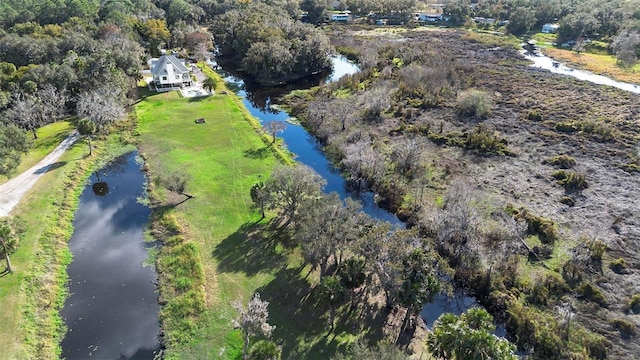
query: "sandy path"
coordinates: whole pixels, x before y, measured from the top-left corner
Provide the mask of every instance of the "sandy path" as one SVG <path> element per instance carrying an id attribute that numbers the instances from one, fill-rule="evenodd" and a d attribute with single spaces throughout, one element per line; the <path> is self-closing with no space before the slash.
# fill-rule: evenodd
<path id="1" fill-rule="evenodd" d="M 51 165 L 57 161 L 60 157 L 80 136 L 75 130 L 58 146 L 40 162 L 18 176 L 1 185 L 0 186 L 0 217 L 7 216 L 19 202 L 24 195 L 37 181 L 40 177 L 46 173 Z"/>

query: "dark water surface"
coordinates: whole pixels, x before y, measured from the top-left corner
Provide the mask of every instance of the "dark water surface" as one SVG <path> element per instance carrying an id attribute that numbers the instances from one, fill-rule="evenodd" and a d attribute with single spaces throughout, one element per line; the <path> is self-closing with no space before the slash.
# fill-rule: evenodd
<path id="1" fill-rule="evenodd" d="M 116 159 L 92 177 L 82 193 L 74 222 L 74 232 L 69 242 L 69 247 L 74 257 L 68 268 L 70 294 L 61 313 L 69 330 L 61 344 L 64 359 L 152 359 L 160 350 L 160 328 L 158 316 L 159 308 L 155 286 L 156 276 L 153 267 L 143 266 L 148 256 L 148 248 L 154 246 L 144 241 L 143 234 L 151 212 L 149 208 L 139 203 L 138 199 L 145 196 L 144 186 L 146 179 L 136 161 L 137 151 Z"/>

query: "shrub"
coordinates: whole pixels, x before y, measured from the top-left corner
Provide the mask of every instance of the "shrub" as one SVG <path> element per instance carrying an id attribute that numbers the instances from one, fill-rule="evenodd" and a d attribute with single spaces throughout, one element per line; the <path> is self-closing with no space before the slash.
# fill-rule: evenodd
<path id="1" fill-rule="evenodd" d="M 627 306 L 632 312 L 636 314 L 640 313 L 640 294 L 634 294 L 631 298 L 627 304 Z"/>
<path id="2" fill-rule="evenodd" d="M 593 262 L 594 261 L 601 261 L 604 254 L 607 249 L 607 245 L 601 241 L 599 240 L 595 240 L 591 245 L 589 251 L 590 249 L 590 256 Z"/>
<path id="3" fill-rule="evenodd" d="M 575 200 L 570 196 L 562 196 L 559 201 L 563 204 L 568 206 L 571 207 L 575 206 Z"/>
<path id="4" fill-rule="evenodd" d="M 609 268 L 616 273 L 621 274 L 625 273 L 627 269 L 627 267 L 624 259 L 623 258 L 619 258 L 614 260 L 609 263 Z"/>
<path id="5" fill-rule="evenodd" d="M 458 98 L 457 111 L 460 116 L 473 116 L 485 119 L 490 113 L 492 104 L 490 95 L 484 91 L 472 89 L 473 90 L 464 91 L 459 94 Z"/>
<path id="6" fill-rule="evenodd" d="M 548 164 L 556 167 L 562 169 L 568 169 L 574 166 L 575 166 L 576 162 L 575 158 L 572 157 L 564 154 L 562 155 L 558 155 L 543 161 L 543 164 Z"/>
<path id="7" fill-rule="evenodd" d="M 619 331 L 622 337 L 625 338 L 629 338 L 637 334 L 636 326 L 635 324 L 626 320 L 617 318 L 619 319 L 613 319 L 610 324 L 614 328 Z"/>
<path id="8" fill-rule="evenodd" d="M 541 121 L 542 119 L 542 115 L 536 111 L 534 110 L 535 111 L 530 111 L 527 116 L 528 119 L 532 121 Z"/>
<path id="9" fill-rule="evenodd" d="M 525 220 L 527 224 L 527 234 L 537 236 L 543 244 L 552 244 L 559 238 L 553 221 L 533 214 L 523 207 L 517 210 L 510 205 L 506 207 L 506 212 L 510 214 L 515 218 Z"/>
<path id="10" fill-rule="evenodd" d="M 465 143 L 465 148 L 481 155 L 509 155 L 506 145 L 507 144 L 506 140 L 502 139 L 494 132 L 481 125 L 478 125 L 475 130 L 467 135 L 467 139 Z"/>
<path id="11" fill-rule="evenodd" d="M 552 177 L 558 181 L 558 184 L 563 186 L 566 191 L 571 192 L 578 193 L 588 187 L 588 184 L 586 180 L 586 175 L 582 173 L 576 172 L 568 172 L 564 170 L 558 170 L 553 173 Z"/>
<path id="12" fill-rule="evenodd" d="M 260 340 L 253 345 L 248 355 L 248 359 L 253 360 L 281 360 L 281 350 L 274 342 L 266 340 Z"/>
<path id="13" fill-rule="evenodd" d="M 571 122 L 562 122 L 555 125 L 555 129 L 560 132 L 567 133 L 571 133 L 575 132 L 579 130 L 579 126 L 575 124 L 576 123 L 569 121 Z"/>
<path id="14" fill-rule="evenodd" d="M 589 283 L 583 283 L 577 288 L 577 292 L 579 293 L 581 298 L 587 301 L 593 302 L 603 307 L 607 306 L 606 299 L 604 295 L 601 290 L 595 287 Z"/>

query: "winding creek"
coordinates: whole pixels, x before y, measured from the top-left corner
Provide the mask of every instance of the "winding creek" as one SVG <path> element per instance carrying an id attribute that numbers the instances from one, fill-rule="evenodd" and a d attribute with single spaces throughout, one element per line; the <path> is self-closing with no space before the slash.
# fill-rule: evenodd
<path id="1" fill-rule="evenodd" d="M 69 277 L 68 285 L 70 294 L 61 313 L 68 329 L 67 333 L 61 344 L 63 357 L 68 360 L 79 359 L 152 359 L 160 352 L 160 328 L 158 314 L 159 310 L 155 284 L 156 276 L 152 267 L 143 265 L 149 257 L 148 248 L 154 245 L 145 242 L 143 234 L 149 220 L 151 210 L 138 200 L 144 196 L 146 179 L 136 158 L 137 152 L 132 152 L 115 160 L 94 174 L 82 193 L 74 221 L 74 231 L 68 245 L 74 257 L 67 270 Z"/>

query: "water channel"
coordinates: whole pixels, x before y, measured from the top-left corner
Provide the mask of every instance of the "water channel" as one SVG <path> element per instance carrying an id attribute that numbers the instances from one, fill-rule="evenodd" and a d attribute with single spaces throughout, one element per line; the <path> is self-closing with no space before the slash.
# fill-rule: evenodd
<path id="1" fill-rule="evenodd" d="M 402 222 L 393 214 L 379 207 L 374 200 L 374 193 L 367 191 L 353 192 L 349 191 L 346 181 L 325 156 L 317 140 L 301 126 L 287 123 L 286 130 L 280 134 L 289 150 L 295 154 L 297 161 L 311 167 L 327 181 L 325 192 L 337 192 L 342 199 L 349 197 L 359 200 L 362 204 L 364 212 L 377 219 L 387 221 L 396 226 L 405 226 Z M 260 88 L 246 82 L 237 75 L 233 75 L 221 69 L 216 62 L 212 61 L 208 63 L 223 76 L 225 81 L 241 98 L 246 108 L 264 124 L 273 121 L 286 121 L 290 119 L 290 115 L 271 105 L 269 96 L 264 94 L 281 94 L 292 89 L 272 88 Z M 435 301 L 424 306 L 421 315 L 429 328 L 433 327 L 433 322 L 442 314 L 447 312 L 459 315 L 470 308 L 480 306 L 474 298 L 462 295 L 451 297 L 444 295 L 438 295 Z M 333 72 L 319 79 L 314 83 L 303 84 L 297 88 L 335 81 L 345 75 L 356 73 L 359 69 L 355 64 L 340 56 L 333 56 Z M 498 325 L 496 334 L 504 337 L 505 331 L 503 326 Z M 253 96 L 257 93 L 258 97 Z"/>
<path id="2" fill-rule="evenodd" d="M 74 221 L 74 231 L 68 245 L 74 257 L 68 268 L 70 294 L 61 313 L 68 329 L 67 333 L 61 344 L 63 357 L 68 360 L 79 359 L 152 359 L 160 352 L 160 327 L 158 315 L 159 309 L 155 284 L 156 276 L 152 266 L 143 266 L 147 260 L 149 247 L 154 245 L 144 241 L 143 233 L 149 220 L 151 210 L 139 201 L 145 194 L 146 179 L 141 170 L 141 164 L 136 161 L 136 151 L 115 160 L 93 175 L 81 194 L 79 205 Z"/>
<path id="3" fill-rule="evenodd" d="M 590 72 L 569 67 L 553 59 L 543 55 L 539 51 L 529 52 L 524 50 L 520 52 L 525 58 L 533 62 L 532 67 L 544 69 L 554 73 L 570 76 L 580 80 L 590 82 L 601 85 L 609 86 L 637 94 L 640 94 L 640 86 L 638 85 L 614 80 L 605 76 L 595 74 Z"/>

